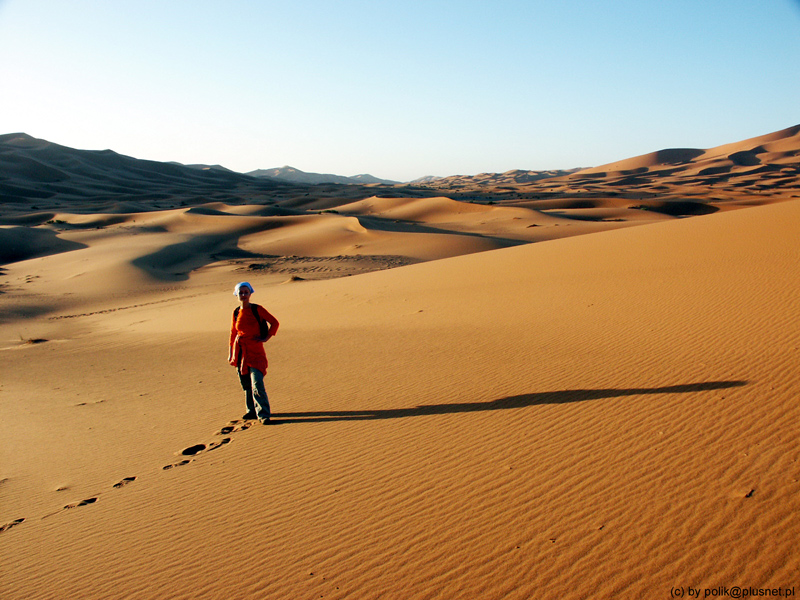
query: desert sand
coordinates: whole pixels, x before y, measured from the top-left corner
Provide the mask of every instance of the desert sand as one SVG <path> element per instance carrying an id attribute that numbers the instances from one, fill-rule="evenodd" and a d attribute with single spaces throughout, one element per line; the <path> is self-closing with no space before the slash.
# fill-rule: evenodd
<path id="1" fill-rule="evenodd" d="M 171 183 L 173 194 L 144 190 L 156 176 L 128 170 L 123 192 L 90 186 L 89 154 L 73 154 L 18 136 L 17 171 L 6 170 L 0 232 L 0 595 L 3 599 L 242 598 L 665 598 L 689 588 L 800 588 L 800 281 L 799 127 L 712 150 L 665 151 L 593 169 L 509 183 L 518 173 L 414 188 L 371 186 L 296 187 L 243 180 L 192 195 L 193 183 Z M 264 304 L 282 324 L 267 346 L 272 426 L 240 420 L 245 406 L 234 369 L 226 363 L 233 285 L 245 279 L 255 286 L 254 302 Z M 100 153 L 116 174 L 129 167 Z"/>

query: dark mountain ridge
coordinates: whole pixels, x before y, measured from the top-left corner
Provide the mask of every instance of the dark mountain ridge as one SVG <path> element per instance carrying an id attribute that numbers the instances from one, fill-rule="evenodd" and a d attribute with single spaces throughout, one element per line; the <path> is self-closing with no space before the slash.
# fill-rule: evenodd
<path id="1" fill-rule="evenodd" d="M 390 185 L 394 185 L 400 183 L 395 181 L 380 179 L 368 174 L 362 174 L 349 177 L 331 174 L 325 174 L 306 172 L 290 166 L 268 169 L 260 169 L 248 172 L 247 175 L 258 177 L 265 177 L 287 181 L 295 183 L 309 184 L 313 185 L 318 184 L 350 184 L 367 185 L 371 184 Z"/>
<path id="2" fill-rule="evenodd" d="M 212 195 L 233 191 L 271 192 L 291 185 L 284 182 L 258 179 L 223 169 L 200 169 L 178 164 L 139 159 L 119 154 L 111 150 L 78 150 L 36 138 L 23 133 L 0 135 L 0 201 L 6 203 L 58 197 L 62 199 L 106 199 L 143 200 L 159 198 L 169 195 Z"/>

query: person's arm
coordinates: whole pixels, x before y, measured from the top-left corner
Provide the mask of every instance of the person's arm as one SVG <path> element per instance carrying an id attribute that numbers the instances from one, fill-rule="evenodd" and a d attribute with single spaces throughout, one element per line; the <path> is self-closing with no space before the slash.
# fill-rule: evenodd
<path id="1" fill-rule="evenodd" d="M 232 319 L 231 329 L 229 343 L 229 349 L 228 360 L 229 364 L 235 366 L 234 348 L 237 335 L 236 326 L 236 313 L 234 312 Z"/>
<path id="2" fill-rule="evenodd" d="M 266 321 L 269 325 L 269 335 L 263 340 L 265 341 L 274 336 L 277 332 L 279 325 L 278 320 L 262 306 L 259 306 L 259 313 L 262 319 Z"/>

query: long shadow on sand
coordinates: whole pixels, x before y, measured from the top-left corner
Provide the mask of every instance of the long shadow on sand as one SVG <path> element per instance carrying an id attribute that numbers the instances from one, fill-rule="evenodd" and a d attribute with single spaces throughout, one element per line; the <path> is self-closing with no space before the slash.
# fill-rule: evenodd
<path id="1" fill-rule="evenodd" d="M 583 389 L 542 392 L 512 396 L 485 402 L 423 405 L 411 408 L 353 411 L 326 411 L 279 413 L 273 413 L 273 423 L 283 423 L 350 421 L 389 419 L 436 415 L 453 414 L 523 408 L 540 405 L 573 403 L 592 400 L 642 395 L 681 394 L 740 387 L 748 384 L 748 381 L 715 381 L 651 388 L 613 389 Z"/>

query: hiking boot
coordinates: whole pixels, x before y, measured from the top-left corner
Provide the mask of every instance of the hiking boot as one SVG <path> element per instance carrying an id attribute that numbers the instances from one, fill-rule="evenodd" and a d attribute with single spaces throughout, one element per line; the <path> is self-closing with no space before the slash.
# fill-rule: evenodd
<path id="1" fill-rule="evenodd" d="M 271 421 L 270 417 L 268 417 L 260 419 L 261 424 L 266 425 L 272 424 L 271 423 Z"/>
<path id="2" fill-rule="evenodd" d="M 248 413 L 244 414 L 242 418 L 245 420 L 252 420 L 256 419 L 256 414 L 251 412 L 246 412 Z"/>

